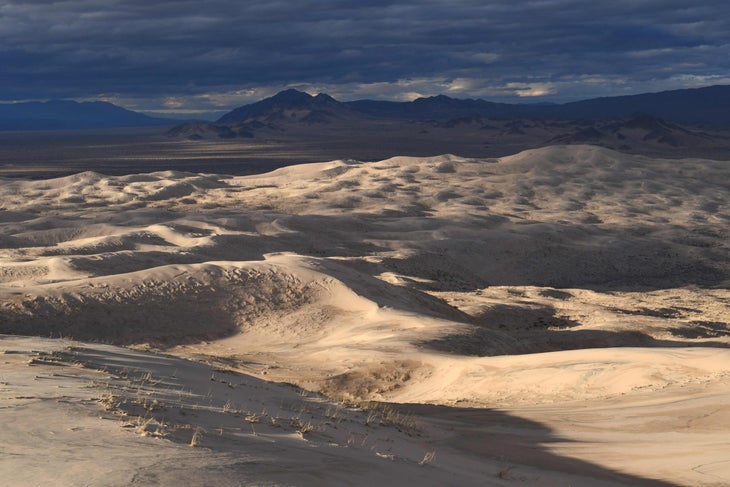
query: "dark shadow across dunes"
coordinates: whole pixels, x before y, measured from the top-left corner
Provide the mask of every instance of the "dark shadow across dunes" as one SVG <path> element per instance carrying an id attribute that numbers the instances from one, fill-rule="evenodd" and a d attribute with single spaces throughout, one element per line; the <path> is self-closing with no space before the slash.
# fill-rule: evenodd
<path id="1" fill-rule="evenodd" d="M 508 351 L 510 355 L 599 348 L 634 347 L 654 348 L 665 347 L 703 347 L 730 348 L 726 342 L 693 342 L 656 339 L 639 331 L 571 330 L 543 330 L 521 335 L 506 333 L 514 339 L 514 348 Z M 419 342 L 420 346 L 451 354 L 471 356 L 492 356 L 504 354 L 502 344 L 496 349 L 494 341 L 494 331 L 475 326 L 471 332 L 447 335 L 437 339 Z M 690 338 L 700 338 L 701 333 Z M 674 336 L 685 336 L 678 333 Z"/>
<path id="2" fill-rule="evenodd" d="M 391 258 L 383 260 L 383 266 L 394 272 L 427 281 L 419 285 L 421 289 L 442 291 L 459 290 L 472 290 L 490 286 L 533 286 L 557 288 L 579 288 L 600 291 L 642 291 L 694 285 L 704 287 L 721 286 L 730 279 L 730 260 L 723 242 L 718 241 L 714 247 L 702 248 L 676 243 L 692 231 L 676 228 L 672 241 L 668 241 L 665 228 L 661 235 L 641 229 L 625 228 L 603 228 L 584 225 L 550 225 L 537 223 L 514 226 L 504 226 L 497 230 L 471 230 L 469 238 L 442 238 L 438 240 L 423 240 L 412 244 L 419 250 L 406 258 Z"/>
<path id="3" fill-rule="evenodd" d="M 349 213 L 340 215 L 308 215 L 282 216 L 281 222 L 296 233 L 263 238 L 271 251 L 292 251 L 314 257 L 346 256 L 351 257 L 374 255 L 390 249 L 404 249 L 406 256 L 382 258 L 380 264 L 361 262 L 357 264 L 359 271 L 375 276 L 387 271 L 414 278 L 410 287 L 424 291 L 471 291 L 489 286 L 535 286 L 555 288 L 579 288 L 600 291 L 642 291 L 694 285 L 704 287 L 721 286 L 730 279 L 730 260 L 724 240 L 719 236 L 707 247 L 697 248 L 691 238 L 700 230 L 682 227 L 669 230 L 662 226 L 615 227 L 584 224 L 508 223 L 501 219 L 470 217 L 460 221 L 420 215 L 381 216 Z"/>
<path id="4" fill-rule="evenodd" d="M 646 487 L 679 487 L 669 482 L 641 477 L 609 469 L 583 460 L 558 455 L 548 449 L 550 443 L 570 441 L 556 436 L 554 432 L 543 424 L 508 414 L 500 410 L 464 408 L 419 404 L 392 404 L 395 408 L 404 414 L 413 414 L 415 419 L 434 423 L 455 433 L 443 441 L 449 446 L 470 454 L 500 459 L 507 468 L 516 464 L 527 465 L 542 469 L 561 472 L 617 482 L 627 486 Z"/>
<path id="5" fill-rule="evenodd" d="M 505 354 L 524 354 L 596 348 L 629 347 L 710 347 L 729 348 L 728 343 L 707 341 L 695 342 L 656 339 L 639 329 L 635 330 L 610 331 L 604 330 L 575 330 L 579 323 L 558 315 L 556 309 L 547 305 L 516 305 L 500 304 L 491 306 L 483 312 L 470 316 L 471 330 L 465 333 L 454 333 L 436 339 L 419 342 L 419 345 L 430 349 L 452 354 L 472 356 L 492 356 Z M 673 328 L 667 329 L 672 335 L 686 339 L 715 338 L 730 335 L 730 330 L 724 322 L 697 322 L 690 328 Z M 511 339 L 495 342 L 496 332 Z M 505 343 L 509 349 L 505 353 Z"/>
<path id="6" fill-rule="evenodd" d="M 455 433 L 442 440 L 429 439 L 429 445 L 438 451 L 440 445 L 455 449 L 473 457 L 499 461 L 518 470 L 520 465 L 578 476 L 575 480 L 589 482 L 592 478 L 637 487 L 677 487 L 676 484 L 637 476 L 612 470 L 586 461 L 557 455 L 549 450 L 550 443 L 568 441 L 559 437 L 544 424 L 518 417 L 499 410 L 462 408 L 429 405 L 384 403 L 405 415 L 412 415 L 417 423 L 429 423 Z M 128 383 L 131 377 L 142 377 L 146 371 L 155 370 L 154 381 L 162 385 L 159 399 L 163 405 L 173 403 L 175 407 L 146 410 L 135 402 L 124 402 L 118 407 L 129 414 L 153 418 L 160 423 L 172 420 L 172 410 L 192 409 L 201 397 L 179 395 L 177 388 L 185 387 L 178 375 L 179 359 L 146 353 L 143 359 L 136 353 L 106 351 L 102 354 L 82 346 L 71 349 L 58 357 L 64 365 L 80 364 L 88 368 L 107 371 L 118 383 Z M 268 382 L 240 373 L 219 370 L 212 375 L 210 366 L 189 362 L 185 367 L 191 377 L 213 380 L 255 392 L 269 388 Z M 221 425 L 221 430 L 234 431 L 242 429 L 240 419 L 224 411 L 224 398 L 204 399 L 218 407 L 206 410 L 196 409 L 196 416 L 205 415 L 207 424 Z M 347 465 L 338 465 L 336 457 L 328 455 L 327 465 L 337 471 L 333 474 L 343 480 L 352 479 L 362 475 L 373 478 L 372 473 L 352 464 L 352 458 L 346 458 Z M 236 453 L 245 456 L 247 445 L 246 441 L 233 442 L 226 437 L 218 441 L 207 442 L 204 435 L 202 446 L 220 454 Z M 323 480 L 315 467 L 321 464 L 317 457 L 318 448 L 305 447 L 311 470 L 303 465 L 301 480 L 305 485 L 320 485 Z M 252 442 L 248 447 L 255 448 L 259 462 L 276 464 L 283 450 L 274 443 Z M 292 386 L 292 400 L 321 404 L 321 397 Z M 191 432 L 185 430 L 183 434 L 171 434 L 167 440 L 189 445 Z M 368 414 L 350 409 L 348 419 L 366 422 Z M 247 462 L 229 466 L 233 470 L 242 469 L 241 475 L 250 470 L 253 465 Z M 383 425 L 371 425 L 376 429 L 387 427 Z"/>

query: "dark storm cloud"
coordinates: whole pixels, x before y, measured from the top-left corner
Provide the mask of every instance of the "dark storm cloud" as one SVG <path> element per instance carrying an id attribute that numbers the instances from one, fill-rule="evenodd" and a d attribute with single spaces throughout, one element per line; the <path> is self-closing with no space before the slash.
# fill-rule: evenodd
<path id="1" fill-rule="evenodd" d="M 260 1 L 215 0 L 209 1 L 138 1 L 132 0 L 0 1 L 0 100 L 58 97 L 89 97 L 109 93 L 123 99 L 153 100 L 168 97 L 207 97 L 252 87 L 296 85 L 328 87 L 347 98 L 362 93 L 395 98 L 402 92 L 446 91 L 450 93 L 478 96 L 562 94 L 567 90 L 580 91 L 661 87 L 671 84 L 704 84 L 730 76 L 730 30 L 725 1 L 620 0 L 609 2 L 566 0 L 509 1 L 449 0 L 356 2 L 340 0 Z"/>

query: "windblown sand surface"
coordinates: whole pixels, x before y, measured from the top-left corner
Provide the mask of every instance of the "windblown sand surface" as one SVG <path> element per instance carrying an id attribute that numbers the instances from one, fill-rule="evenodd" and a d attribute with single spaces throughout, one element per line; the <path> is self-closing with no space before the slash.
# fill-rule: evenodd
<path id="1" fill-rule="evenodd" d="M 61 479 L 68 485 L 121 485 L 163 482 L 181 485 L 374 485 L 656 485 L 717 486 L 730 484 L 730 164 L 716 161 L 647 159 L 589 146 L 557 146 L 484 161 L 453 157 L 395 158 L 375 163 L 339 161 L 289 167 L 259 176 L 237 177 L 170 172 L 111 177 L 89 172 L 54 180 L 0 182 L 0 333 L 57 338 L 50 340 L 4 337 L 0 393 L 3 416 L 13 420 L 0 434 L 0 477 L 19 485 L 36 485 L 39 478 Z M 363 411 L 342 405 L 381 400 L 393 404 Z M 66 339 L 132 346 L 134 350 L 73 342 Z M 201 449 L 188 446 L 197 430 Z M 275 382 L 296 384 L 308 393 Z"/>

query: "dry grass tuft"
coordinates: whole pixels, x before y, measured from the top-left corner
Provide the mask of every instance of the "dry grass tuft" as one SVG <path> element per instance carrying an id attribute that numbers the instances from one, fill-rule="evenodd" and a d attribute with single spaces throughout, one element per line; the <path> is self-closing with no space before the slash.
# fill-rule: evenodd
<path id="1" fill-rule="evenodd" d="M 359 407 L 367 411 L 366 425 L 371 426 L 377 424 L 385 426 L 389 425 L 394 426 L 400 431 L 410 434 L 418 434 L 418 425 L 415 419 L 412 415 L 408 413 L 404 414 L 389 404 L 375 401 L 367 401 L 359 404 Z"/>
<path id="2" fill-rule="evenodd" d="M 315 429 L 314 425 L 309 421 L 304 422 L 298 418 L 292 418 L 290 424 L 302 438 L 307 434 L 311 432 Z"/>
<path id="3" fill-rule="evenodd" d="M 422 466 L 430 464 L 435 459 L 436 453 L 435 451 L 425 452 L 423 459 L 418 464 Z"/>
<path id="4" fill-rule="evenodd" d="M 202 431 L 200 427 L 196 427 L 196 428 L 193 433 L 190 444 L 191 447 L 196 447 L 200 446 L 200 444 L 202 436 Z"/>
<path id="5" fill-rule="evenodd" d="M 249 423 L 259 423 L 260 421 L 260 416 L 253 412 L 249 412 L 244 418 L 245 421 Z"/>

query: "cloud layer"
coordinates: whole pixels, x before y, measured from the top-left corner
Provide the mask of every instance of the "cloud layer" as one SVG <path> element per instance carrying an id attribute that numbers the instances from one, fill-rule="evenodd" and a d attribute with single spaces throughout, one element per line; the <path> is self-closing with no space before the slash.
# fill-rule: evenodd
<path id="1" fill-rule="evenodd" d="M 184 0 L 108 0 L 24 1 L 0 1 L 0 99 L 105 98 L 134 108 L 184 111 L 226 109 L 289 86 L 326 91 L 345 99 L 368 98 L 404 99 L 441 93 L 459 97 L 481 97 L 500 100 L 561 100 L 730 82 L 730 21 L 725 0 L 700 0 L 691 4 L 676 0 L 618 0 L 611 2 L 590 2 L 583 0 L 424 0 L 355 2 L 348 0 L 249 1 L 227 0 L 192 1 Z"/>

